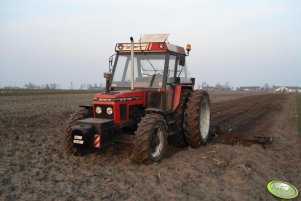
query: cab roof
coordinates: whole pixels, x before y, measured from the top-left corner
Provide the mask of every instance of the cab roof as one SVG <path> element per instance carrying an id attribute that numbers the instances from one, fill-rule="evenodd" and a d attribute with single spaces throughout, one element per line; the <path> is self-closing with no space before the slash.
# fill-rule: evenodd
<path id="1" fill-rule="evenodd" d="M 141 38 L 138 43 L 134 43 L 134 51 L 137 52 L 173 52 L 179 54 L 186 55 L 185 49 L 182 47 L 171 44 L 167 42 L 166 41 L 169 35 L 170 34 L 146 34 L 141 37 Z M 124 53 L 129 53 L 131 50 L 131 43 L 117 43 L 115 47 L 115 51 L 117 52 Z"/>

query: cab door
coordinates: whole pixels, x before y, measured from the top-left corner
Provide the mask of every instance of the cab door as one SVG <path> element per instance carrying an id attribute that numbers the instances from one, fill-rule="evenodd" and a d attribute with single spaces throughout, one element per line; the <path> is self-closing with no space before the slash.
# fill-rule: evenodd
<path id="1" fill-rule="evenodd" d="M 167 74 L 166 89 L 166 98 L 167 102 L 166 107 L 167 110 L 172 111 L 173 109 L 175 90 L 175 82 L 176 72 L 175 70 L 177 66 L 178 59 L 176 55 L 170 54 L 169 57 L 169 62 Z"/>

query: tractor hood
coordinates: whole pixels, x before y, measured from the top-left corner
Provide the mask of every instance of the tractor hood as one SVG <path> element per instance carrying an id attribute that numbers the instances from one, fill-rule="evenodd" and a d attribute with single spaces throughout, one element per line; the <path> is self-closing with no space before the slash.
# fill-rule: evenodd
<path id="1" fill-rule="evenodd" d="M 145 98 L 145 91 L 138 90 L 136 91 L 129 90 L 126 90 L 122 91 L 112 91 L 108 93 L 99 93 L 94 96 L 93 101 L 106 102 L 113 102 L 126 101 L 137 100 L 141 100 Z"/>

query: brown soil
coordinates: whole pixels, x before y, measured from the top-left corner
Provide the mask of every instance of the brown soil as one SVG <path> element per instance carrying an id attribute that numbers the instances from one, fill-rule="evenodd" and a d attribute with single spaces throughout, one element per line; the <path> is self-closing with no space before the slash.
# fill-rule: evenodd
<path id="1" fill-rule="evenodd" d="M 283 109 L 283 104 L 287 99 L 287 95 L 283 94 L 267 94 L 263 95 L 259 95 L 246 97 L 211 104 L 212 109 L 211 113 L 212 115 L 212 119 L 211 124 L 213 128 L 213 132 L 219 136 L 215 141 L 217 143 L 229 144 L 233 145 L 238 144 L 246 145 L 248 146 L 255 143 L 260 143 L 260 140 L 256 141 L 256 139 L 264 137 L 272 137 L 270 131 L 271 126 L 272 128 L 273 121 L 270 121 L 275 114 Z"/>
<path id="2" fill-rule="evenodd" d="M 274 178 L 292 183 L 300 190 L 301 186 L 301 135 L 297 134 L 295 97 L 290 95 L 233 93 L 211 93 L 212 105 L 212 121 L 215 137 L 208 145 L 199 149 L 186 149 L 170 146 L 167 156 L 162 162 L 146 166 L 133 164 L 129 159 L 131 146 L 126 144 L 118 144 L 93 152 L 82 157 L 66 157 L 63 146 L 63 130 L 70 115 L 77 109 L 77 105 L 90 102 L 94 94 L 7 96 L 0 96 L 0 200 L 228 200 L 278 200 L 266 191 L 266 183 Z M 263 146 L 254 142 L 254 136 L 267 136 L 273 138 L 272 144 Z"/>

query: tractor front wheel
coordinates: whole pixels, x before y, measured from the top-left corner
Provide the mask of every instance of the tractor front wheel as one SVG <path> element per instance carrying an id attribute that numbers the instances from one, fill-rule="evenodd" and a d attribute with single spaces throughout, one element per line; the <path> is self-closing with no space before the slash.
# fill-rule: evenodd
<path id="1" fill-rule="evenodd" d="M 156 162 L 160 161 L 164 157 L 167 147 L 167 129 L 166 122 L 163 116 L 159 114 L 151 113 L 142 118 L 141 122 L 138 124 L 138 128 L 135 134 L 136 136 L 134 142 L 133 154 L 132 159 L 137 162 L 140 163 L 148 164 L 152 162 Z"/>
<path id="2" fill-rule="evenodd" d="M 198 90 L 192 92 L 188 100 L 187 105 L 185 112 L 184 129 L 186 140 L 190 146 L 194 148 L 198 147 L 202 144 L 206 144 L 208 140 L 210 132 L 210 100 L 208 95 L 206 91 Z"/>

